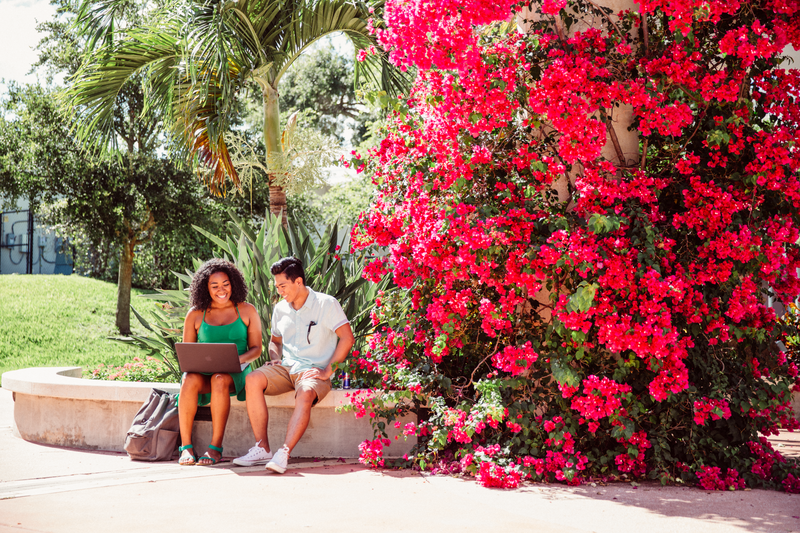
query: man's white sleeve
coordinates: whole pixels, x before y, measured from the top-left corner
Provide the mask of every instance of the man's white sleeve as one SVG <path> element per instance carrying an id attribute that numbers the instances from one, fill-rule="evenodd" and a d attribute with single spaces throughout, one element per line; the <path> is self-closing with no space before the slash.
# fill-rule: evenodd
<path id="1" fill-rule="evenodd" d="M 335 332 L 340 327 L 345 324 L 350 323 L 344 312 L 339 302 L 335 298 L 331 297 L 326 303 L 324 310 L 324 318 L 326 326 Z"/>

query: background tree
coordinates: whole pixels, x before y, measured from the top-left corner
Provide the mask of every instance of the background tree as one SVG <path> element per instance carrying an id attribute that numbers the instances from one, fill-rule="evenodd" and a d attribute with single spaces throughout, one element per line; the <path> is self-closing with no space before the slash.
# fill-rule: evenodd
<path id="1" fill-rule="evenodd" d="M 342 55 L 331 40 L 319 42 L 322 46 L 314 46 L 294 62 L 285 74 L 281 84 L 280 97 L 283 113 L 290 114 L 296 111 L 307 111 L 306 124 L 319 130 L 324 133 L 334 135 L 342 142 L 357 145 L 361 140 L 359 134 L 366 129 L 365 122 L 374 118 L 368 107 L 364 105 L 364 101 L 357 98 L 353 81 L 355 76 L 355 61 L 353 55 Z"/>
<path id="2" fill-rule="evenodd" d="M 69 131 L 73 118 L 58 111 L 49 91 L 38 87 L 13 87 L 4 103 L 4 110 L 11 119 L 4 124 L 4 130 L 15 137 L 4 143 L 6 162 L 2 188 L 10 196 L 27 196 L 33 208 L 84 247 L 77 255 L 78 268 L 105 279 L 113 268 L 118 288 L 116 325 L 123 334 L 130 330 L 130 294 L 136 253 L 156 234 L 160 242 L 177 229 L 182 211 L 195 212 L 194 221 L 205 219 L 218 225 L 214 217 L 199 216 L 203 204 L 213 211 L 216 205 L 203 199 L 205 195 L 192 175 L 156 156 L 156 148 L 161 144 L 158 113 L 146 112 L 140 79 L 135 76 L 115 95 L 111 116 L 111 132 L 123 150 L 109 152 L 106 158 L 98 158 L 78 147 Z M 74 29 L 74 3 L 63 0 L 55 19 L 38 25 L 43 37 L 38 46 L 39 59 L 33 68 L 44 72 L 50 81 L 65 77 L 68 81 L 80 68 L 87 45 L 93 37 L 80 36 Z M 202 239 L 194 238 L 181 247 L 173 240 L 168 252 L 146 254 L 147 258 L 181 261 L 185 267 L 191 264 L 186 257 L 191 249 L 211 251 Z M 120 3 L 115 14 L 115 25 L 121 29 L 132 20 L 145 21 L 153 4 L 132 1 Z M 153 275 L 156 264 L 149 265 L 142 259 L 138 283 L 159 279 L 173 281 L 164 273 Z M 166 186 L 179 179 L 186 179 L 186 183 L 175 183 L 175 190 L 159 195 L 149 188 L 160 178 Z M 145 178 L 143 172 L 165 172 Z M 183 203 L 179 206 L 172 205 L 178 198 Z M 92 212 L 98 217 L 93 221 L 88 217 Z M 191 201 L 185 196 L 191 192 Z"/>
<path id="3" fill-rule="evenodd" d="M 321 220 L 329 224 L 338 221 L 341 228 L 352 228 L 358 220 L 360 213 L 367 210 L 372 203 L 375 187 L 369 179 L 362 175 L 357 175 L 356 178 L 331 185 L 324 194 L 313 199 L 312 205 L 319 211 Z"/>
<path id="4" fill-rule="evenodd" d="M 334 39 L 324 39 L 317 42 L 288 69 L 281 84 L 282 122 L 295 113 L 299 115 L 297 128 L 305 131 L 298 136 L 312 147 L 324 143 L 313 139 L 334 135 L 342 147 L 341 153 L 348 153 L 354 145 L 361 154 L 374 144 L 382 110 L 374 101 L 356 97 L 353 81 L 355 73 L 353 56 L 341 52 Z M 322 221 L 329 224 L 339 219 L 341 227 L 351 227 L 356 222 L 358 213 L 369 206 L 374 188 L 369 179 L 362 176 L 355 177 L 331 184 L 322 184 L 313 180 L 300 190 L 295 189 L 287 198 L 287 211 L 290 217 L 300 217 L 304 223 L 311 226 Z M 252 103 L 248 98 L 245 105 L 248 112 L 244 123 L 259 123 L 261 109 L 251 111 Z M 320 136 L 306 131 L 310 129 L 319 130 Z M 309 192 L 309 188 L 316 188 L 316 194 Z M 324 173 L 333 172 L 329 167 Z M 244 184 L 246 196 L 247 184 Z"/>
<path id="5" fill-rule="evenodd" d="M 138 80 L 132 79 L 121 88 L 114 101 L 112 116 L 112 130 L 115 137 L 122 140 L 128 164 L 105 169 L 105 179 L 96 184 L 102 192 L 103 187 L 119 187 L 120 182 L 109 179 L 108 172 L 129 172 L 127 183 L 132 187 L 141 186 L 143 182 L 134 167 L 141 167 L 144 159 L 134 157 L 134 152 L 152 158 L 157 144 L 157 134 L 158 116 L 145 114 L 143 94 Z M 126 334 L 130 332 L 130 291 L 132 283 L 133 263 L 136 247 L 151 238 L 156 222 L 152 212 L 153 207 L 150 202 L 134 203 L 121 211 L 123 218 L 121 226 L 117 226 L 114 240 L 119 246 L 117 282 L 118 291 L 116 324 L 121 333 Z M 47 73 L 49 79 L 58 74 L 73 77 L 84 61 L 87 39 L 76 33 L 72 24 L 75 6 L 67 0 L 59 0 L 60 6 L 55 20 L 41 24 L 38 29 L 46 34 L 37 47 L 41 56 L 33 68 L 40 67 Z M 122 26 L 131 21 L 146 18 L 150 7 L 144 3 L 127 0 L 118 5 L 116 11 L 116 23 Z M 115 191 L 108 189 L 95 198 L 118 198 Z M 66 215 L 58 207 L 48 211 L 53 216 Z M 93 226 L 80 224 L 80 228 L 93 229 Z M 75 198 L 65 198 L 67 205 Z M 87 44 L 92 44 L 94 37 L 90 37 Z M 95 238 L 88 238 L 89 242 L 96 242 Z M 64 200 L 57 205 L 64 206 Z M 78 193 L 73 187 L 71 192 Z"/>
<path id="6" fill-rule="evenodd" d="M 118 277 L 117 326 L 122 334 L 130 333 L 129 314 L 134 255 L 138 247 L 150 241 L 159 229 L 165 234 L 198 221 L 196 215 L 202 206 L 204 191 L 188 171 L 165 159 L 135 151 L 120 159 L 112 158 L 93 160 L 78 146 L 69 130 L 69 122 L 60 109 L 52 92 L 37 86 L 20 87 L 12 84 L 7 98 L 2 101 L 3 118 L 0 122 L 0 190 L 10 197 L 28 197 L 32 209 L 39 212 L 43 222 L 58 227 L 63 234 L 84 240 L 93 250 L 114 249 L 118 254 Z"/>
<path id="7" fill-rule="evenodd" d="M 121 2 L 109 2 L 97 5 L 87 0 L 82 5 L 79 22 L 83 33 L 97 43 L 90 58 L 78 73 L 68 95 L 71 107 L 79 116 L 79 132 L 82 139 L 106 145 L 113 144 L 113 104 L 117 94 L 134 75 L 141 74 L 149 96 L 149 106 L 160 111 L 169 124 L 175 124 L 175 133 L 186 150 L 211 169 L 208 185 L 216 192 L 225 192 L 224 178 L 228 175 L 238 186 L 238 174 L 231 161 L 224 136 L 237 113 L 236 97 L 246 84 L 255 82 L 261 90 L 263 105 L 264 142 L 270 183 L 270 208 L 274 214 L 285 210 L 285 196 L 281 177 L 287 175 L 281 140 L 278 86 L 287 70 L 306 48 L 319 39 L 334 32 L 343 32 L 358 50 L 368 50 L 375 42 L 366 22 L 370 15 L 366 6 L 341 0 L 301 1 L 242 0 L 222 3 L 198 4 L 184 1 L 171 3 L 148 23 L 128 29 L 105 43 L 101 40 L 114 32 L 114 16 Z M 370 54 L 357 68 L 358 75 L 378 83 L 392 91 L 404 83 L 401 74 L 388 64 L 383 53 Z"/>

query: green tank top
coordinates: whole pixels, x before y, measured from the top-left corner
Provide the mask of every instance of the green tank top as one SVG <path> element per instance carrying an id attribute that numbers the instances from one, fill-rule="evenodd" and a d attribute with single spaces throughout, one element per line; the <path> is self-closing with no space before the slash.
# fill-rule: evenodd
<path id="1" fill-rule="evenodd" d="M 230 324 L 217 326 L 210 325 L 205 322 L 205 317 L 206 311 L 204 311 L 203 320 L 198 330 L 198 342 L 203 343 L 236 343 L 239 356 L 243 354 L 248 350 L 247 334 L 248 332 L 247 327 L 242 320 L 237 305 L 236 309 L 238 317 L 237 320 Z"/>
<path id="2" fill-rule="evenodd" d="M 236 307 L 238 318 L 233 323 L 225 325 L 217 326 L 210 325 L 205 322 L 205 310 L 203 316 L 203 320 L 198 330 L 198 342 L 203 343 L 236 343 L 238 354 L 241 355 L 248 350 L 247 335 L 247 327 L 242 320 L 237 305 Z M 231 396 L 236 396 L 239 401 L 246 401 L 245 381 L 246 375 L 252 371 L 252 367 L 249 363 L 242 372 L 229 374 L 233 378 L 235 390 L 231 394 Z M 211 395 L 208 393 L 198 395 L 198 406 L 204 406 L 209 404 Z"/>

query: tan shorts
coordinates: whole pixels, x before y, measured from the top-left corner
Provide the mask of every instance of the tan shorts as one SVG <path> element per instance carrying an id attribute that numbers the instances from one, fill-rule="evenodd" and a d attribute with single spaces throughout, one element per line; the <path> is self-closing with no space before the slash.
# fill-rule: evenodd
<path id="1" fill-rule="evenodd" d="M 294 374 L 290 374 L 287 367 L 280 365 L 264 365 L 253 371 L 262 373 L 267 379 L 267 387 L 264 394 L 270 396 L 283 394 L 292 390 L 298 391 L 303 390 L 311 390 L 315 391 L 317 398 L 315 404 L 323 399 L 330 391 L 332 387 L 330 379 L 326 380 L 321 380 L 316 378 L 302 379 L 303 373 Z"/>

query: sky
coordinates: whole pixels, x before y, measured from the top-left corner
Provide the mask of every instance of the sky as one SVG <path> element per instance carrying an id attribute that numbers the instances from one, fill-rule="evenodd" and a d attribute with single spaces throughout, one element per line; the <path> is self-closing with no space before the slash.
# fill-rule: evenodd
<path id="1" fill-rule="evenodd" d="M 40 36 L 36 30 L 37 23 L 51 19 L 55 12 L 55 7 L 50 5 L 49 0 L 0 0 L 0 60 L 0 78 L 7 80 L 12 80 L 22 83 L 36 81 L 36 75 L 27 75 L 33 62 L 37 60 L 37 55 L 33 48 L 38 44 Z"/>

